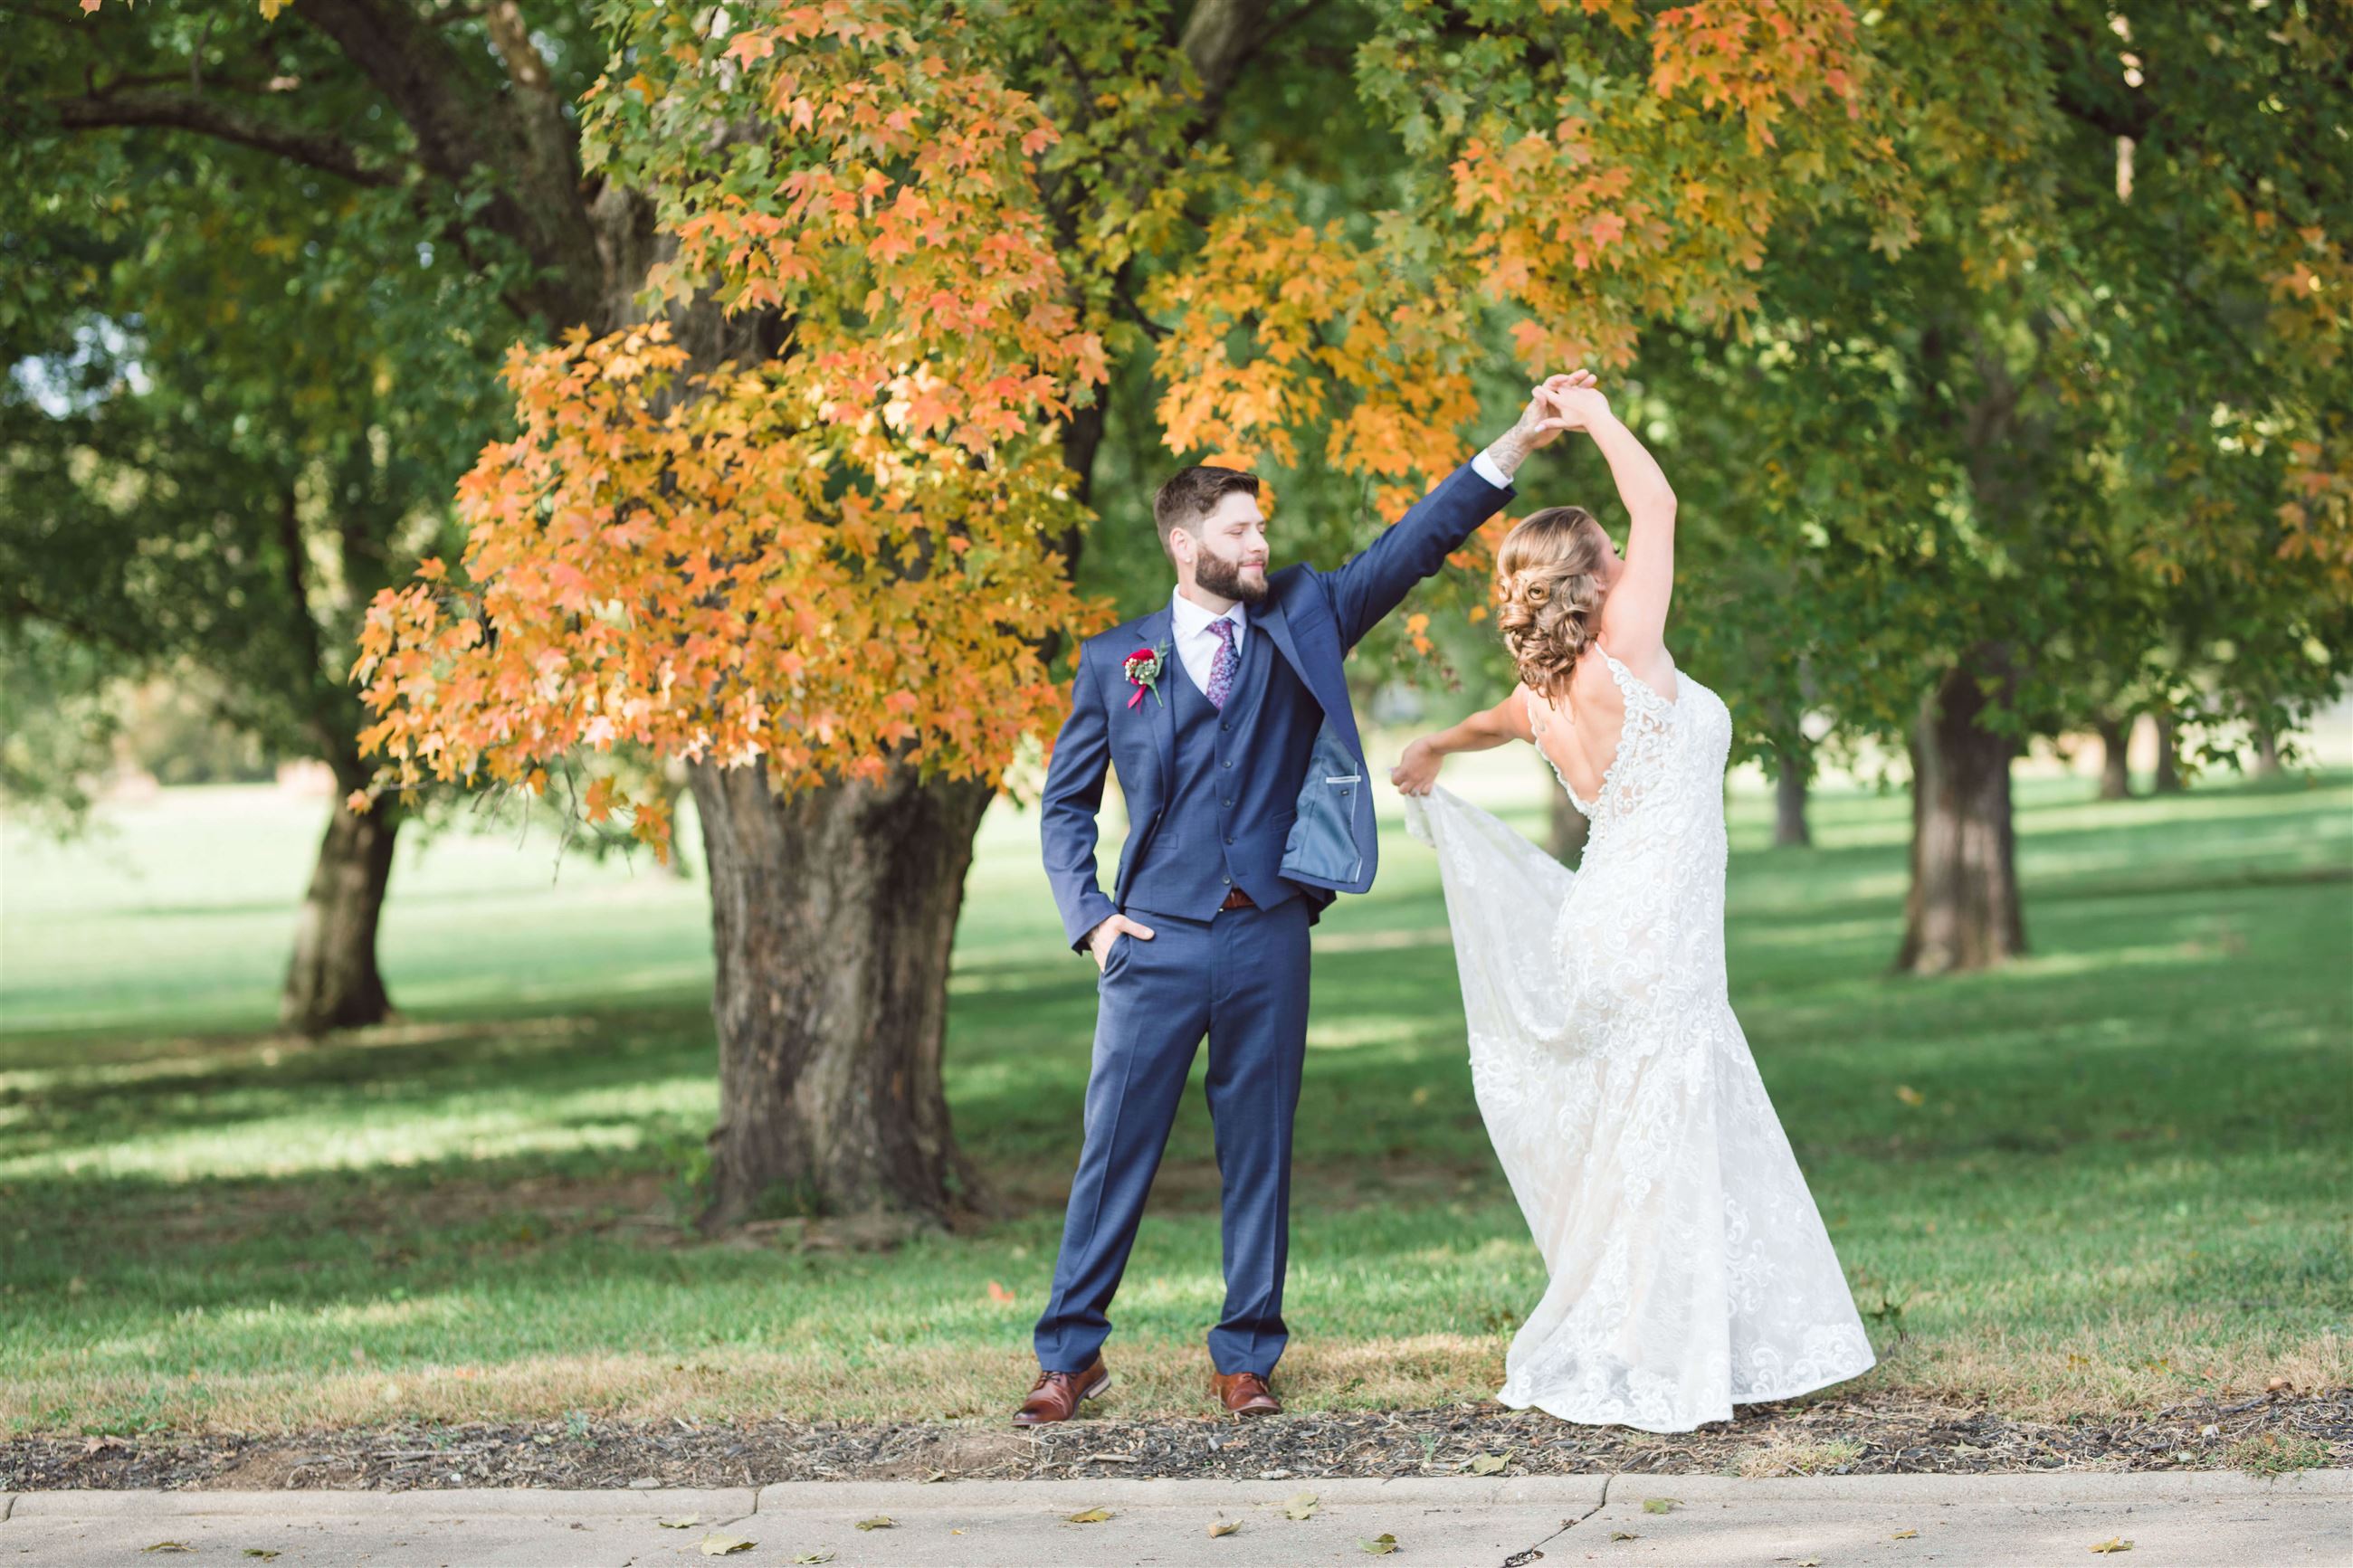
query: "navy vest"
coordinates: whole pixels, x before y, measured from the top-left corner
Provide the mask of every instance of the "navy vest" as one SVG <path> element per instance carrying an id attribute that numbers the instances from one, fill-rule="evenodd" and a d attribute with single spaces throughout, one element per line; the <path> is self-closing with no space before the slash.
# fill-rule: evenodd
<path id="1" fill-rule="evenodd" d="M 1128 887 L 1126 908 L 1209 921 L 1235 886 L 1240 886 L 1263 909 L 1300 894 L 1301 888 L 1277 873 L 1322 712 L 1314 699 L 1263 628 L 1253 626 L 1242 638 L 1235 682 L 1222 710 L 1211 703 L 1173 651 L 1162 689 L 1171 700 L 1174 738 L 1172 786 L 1166 814 Z"/>

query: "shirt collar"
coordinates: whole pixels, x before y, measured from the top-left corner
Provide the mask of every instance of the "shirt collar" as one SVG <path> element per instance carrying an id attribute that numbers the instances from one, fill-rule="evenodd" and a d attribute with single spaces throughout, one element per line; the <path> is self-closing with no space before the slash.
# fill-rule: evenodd
<path id="1" fill-rule="evenodd" d="M 1212 622 L 1220 618 L 1233 621 L 1237 629 L 1237 638 L 1248 624 L 1245 603 L 1238 601 L 1222 616 L 1216 616 L 1178 591 L 1172 594 L 1172 616 L 1175 633 L 1181 637 L 1190 637 L 1205 633 Z"/>

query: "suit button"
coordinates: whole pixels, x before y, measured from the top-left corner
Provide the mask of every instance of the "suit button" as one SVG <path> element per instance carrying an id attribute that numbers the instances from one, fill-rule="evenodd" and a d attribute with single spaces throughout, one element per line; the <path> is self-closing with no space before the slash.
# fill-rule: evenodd
<path id="1" fill-rule="evenodd" d="M 1235 838 L 1231 836 L 1228 836 L 1225 840 L 1226 844 L 1231 847 L 1235 842 Z"/>
<path id="2" fill-rule="evenodd" d="M 1230 721 L 1221 721 L 1220 726 L 1220 731 L 1229 731 L 1230 728 Z"/>
<path id="3" fill-rule="evenodd" d="M 1225 761 L 1222 764 L 1226 768 L 1230 769 L 1232 763 L 1230 759 Z"/>
<path id="4" fill-rule="evenodd" d="M 1233 805 L 1231 797 L 1226 797 L 1221 804 L 1225 806 L 1229 807 Z"/>
<path id="5" fill-rule="evenodd" d="M 1230 885 L 1232 879 L 1230 875 L 1227 875 L 1221 879 L 1224 883 Z"/>

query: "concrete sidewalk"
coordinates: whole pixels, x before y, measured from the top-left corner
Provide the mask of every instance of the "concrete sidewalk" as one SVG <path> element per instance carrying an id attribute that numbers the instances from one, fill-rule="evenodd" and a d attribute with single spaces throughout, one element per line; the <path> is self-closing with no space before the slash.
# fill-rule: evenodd
<path id="1" fill-rule="evenodd" d="M 2314 1471 L 2270 1481 L 2221 1473 L 1895 1476 L 1748 1480 L 1688 1476 L 1302 1481 L 1091 1481 L 790 1484 L 713 1490 L 569 1492 L 523 1489 L 360 1492 L 58 1491 L 0 1496 L 0 1564 L 80 1565 L 183 1560 L 159 1542 L 179 1542 L 191 1561 L 274 1563 L 281 1568 L 607 1568 L 707 1562 L 707 1536 L 754 1542 L 726 1560 L 749 1565 L 826 1561 L 843 1568 L 1093 1568 L 1134 1564 L 1277 1568 L 1371 1561 L 1362 1543 L 1394 1535 L 1396 1563 L 1452 1568 L 1604 1563 L 1854 1568 L 2119 1563 L 2129 1568 L 2353 1564 L 2353 1471 Z M 1293 1519 L 1283 1505 L 1305 1492 L 1317 1500 L 1308 1518 Z M 2094 1556 L 2097 1544 L 2129 1540 L 2129 1553 Z M 1076 1524 L 1065 1517 L 1097 1508 L 1110 1519 Z M 1207 1531 L 1221 1519 L 1241 1528 L 1215 1539 Z M 857 1523 L 881 1516 L 892 1525 L 861 1531 Z"/>

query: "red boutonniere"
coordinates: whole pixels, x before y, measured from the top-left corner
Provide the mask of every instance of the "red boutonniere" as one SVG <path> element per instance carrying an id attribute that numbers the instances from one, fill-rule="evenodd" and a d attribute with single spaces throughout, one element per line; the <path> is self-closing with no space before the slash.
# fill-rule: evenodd
<path id="1" fill-rule="evenodd" d="M 1165 705 L 1165 698 L 1158 692 L 1156 683 L 1165 667 L 1165 657 L 1168 645 L 1165 642 L 1156 648 L 1140 648 L 1127 656 L 1123 664 L 1123 675 L 1136 689 L 1127 706 L 1132 709 L 1139 703 L 1148 689 L 1156 701 Z"/>

